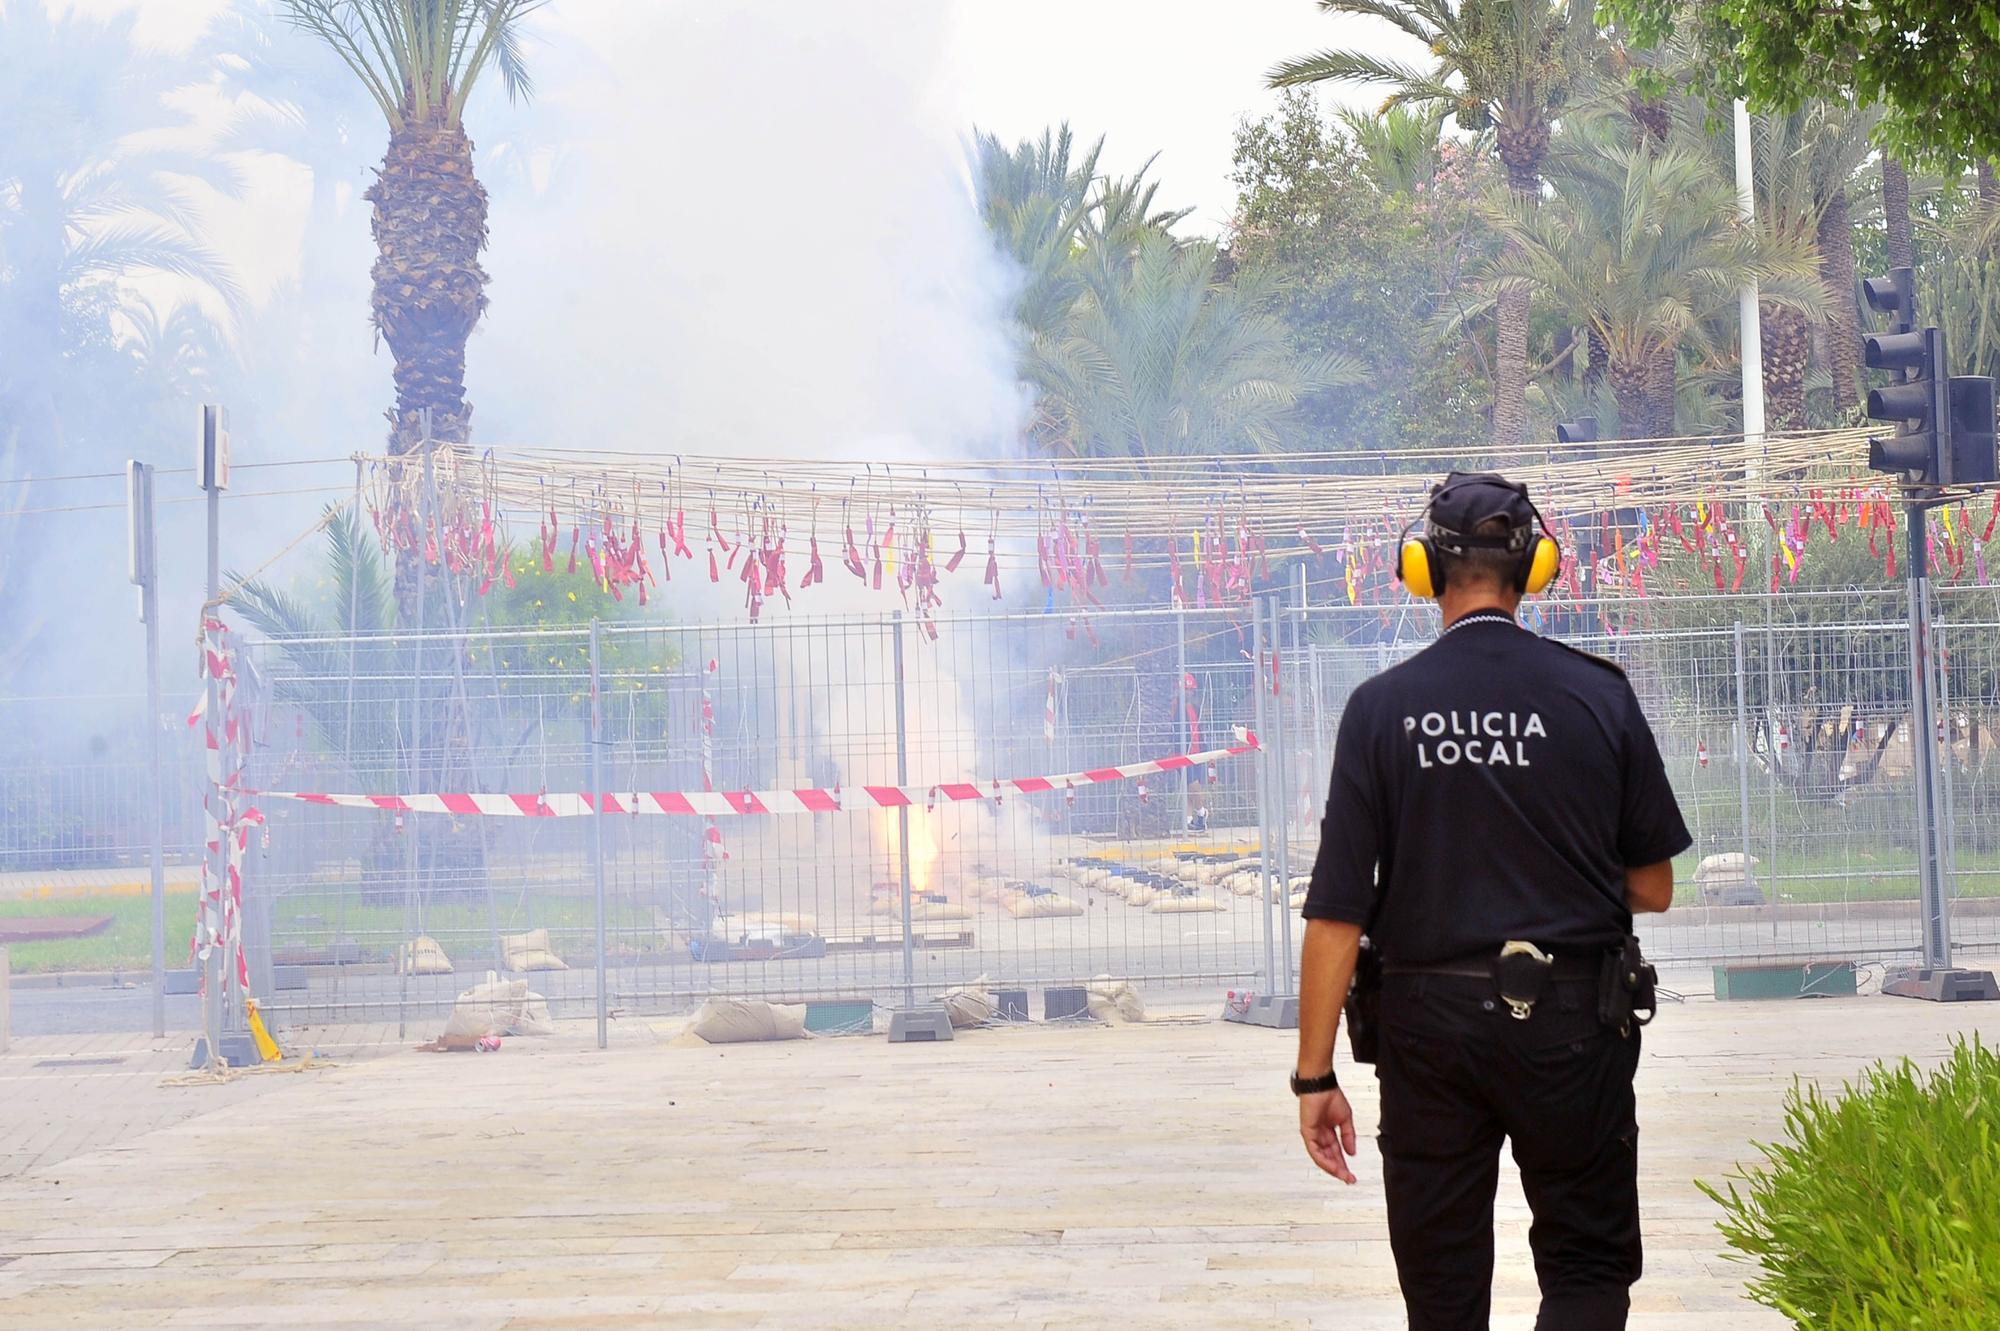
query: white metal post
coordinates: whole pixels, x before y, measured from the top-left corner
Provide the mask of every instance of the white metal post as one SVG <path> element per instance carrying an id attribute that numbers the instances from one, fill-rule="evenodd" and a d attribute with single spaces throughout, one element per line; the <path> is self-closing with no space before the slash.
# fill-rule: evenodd
<path id="1" fill-rule="evenodd" d="M 590 708 L 589 719 L 590 730 L 589 777 L 592 792 L 591 848 L 595 917 L 595 966 L 597 1043 L 601 1050 L 608 1045 L 608 1006 L 606 968 L 606 892 L 604 854 L 605 784 L 603 777 L 602 680 L 600 657 L 601 624 L 597 617 L 592 617 L 589 629 Z"/>
<path id="2" fill-rule="evenodd" d="M 1743 425 L 1747 441 L 1759 444 L 1766 430 L 1758 285 L 1752 280 L 1739 289 Z M 1745 101 L 1738 99 L 1734 105 L 1735 169 L 1739 217 L 1746 226 L 1755 222 L 1755 187 L 1751 122 Z M 1753 461 L 1750 479 L 1753 491 L 1759 474 Z"/>

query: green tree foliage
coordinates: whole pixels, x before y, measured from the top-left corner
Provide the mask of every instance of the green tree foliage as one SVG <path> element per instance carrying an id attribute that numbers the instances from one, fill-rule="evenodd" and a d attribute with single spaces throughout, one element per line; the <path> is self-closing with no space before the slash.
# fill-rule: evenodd
<path id="1" fill-rule="evenodd" d="M 1572 84 L 1587 63 L 1584 52 L 1594 35 L 1591 0 L 1318 0 L 1323 12 L 1382 19 L 1425 47 L 1433 61 L 1423 68 L 1358 50 L 1330 49 L 1281 63 L 1269 72 L 1272 86 L 1288 87 L 1325 82 L 1355 82 L 1388 88 L 1385 110 L 1395 106 L 1450 107 L 1460 127 L 1473 133 L 1491 129 L 1509 186 L 1528 207 L 1539 197 L 1553 126 L 1570 98 Z M 1493 436 L 1502 445 L 1519 443 L 1525 434 L 1528 355 L 1529 292 L 1509 286 L 1498 299 L 1492 406 Z"/>
<path id="2" fill-rule="evenodd" d="M 1971 0 L 1856 0 L 1827 4 L 1773 4 L 1766 0 L 1600 0 L 1603 17 L 1628 28 L 1637 44 L 1658 45 L 1678 29 L 1692 28 L 1712 58 L 1699 67 L 1700 88 L 1717 99 L 1745 96 L 1760 110 L 1792 111 L 1817 97 L 1884 109 L 1878 139 L 1889 152 L 1903 160 L 1954 169 L 1976 159 L 2000 156 L 2000 10 Z"/>
<path id="3" fill-rule="evenodd" d="M 1078 159 L 1067 125 L 1009 149 L 991 134 L 975 140 L 972 163 L 982 213 L 997 247 L 1021 268 L 1023 282 L 1014 309 L 1022 379 L 1036 394 L 1035 442 L 1045 451 L 1101 457 L 1278 452 L 1302 442 L 1303 407 L 1314 394 L 1360 377 L 1359 363 L 1339 354 L 1300 352 L 1284 320 L 1280 274 L 1230 276 L 1211 242 L 1177 238 L 1171 229 L 1186 213 L 1161 210 L 1146 167 L 1127 179 L 1106 179 L 1095 173 L 1102 140 Z"/>
<path id="4" fill-rule="evenodd" d="M 1239 191 L 1228 250 L 1240 276 L 1276 275 L 1291 336 L 1303 355 L 1348 357 L 1368 368 L 1360 383 L 1314 398 L 1304 409 L 1315 448 L 1385 448 L 1482 438 L 1490 395 L 1489 357 L 1478 343 L 1442 344 L 1427 331 L 1440 314 L 1455 314 L 1477 298 L 1465 277 L 1490 244 L 1472 205 L 1497 179 L 1476 145 L 1441 137 L 1442 118 L 1433 112 L 1396 108 L 1379 118 L 1350 115 L 1333 122 L 1322 116 L 1310 92 L 1286 92 L 1276 113 L 1238 128 L 1233 178 Z"/>
<path id="5" fill-rule="evenodd" d="M 1497 287 L 1538 286 L 1591 331 L 1608 356 L 1607 371 L 1623 438 L 1670 436 L 1675 428 L 1670 382 L 1665 396 L 1649 381 L 1654 367 L 1703 335 L 1704 325 L 1717 311 L 1733 307 L 1739 288 L 1755 280 L 1768 304 L 1816 315 L 1824 305 L 1816 256 L 1803 237 L 1739 223 L 1732 190 L 1692 144 L 1656 149 L 1615 117 L 1592 117 L 1570 127 L 1552 199 L 1535 209 L 1510 198 L 1487 214 L 1507 245 L 1486 271 Z"/>

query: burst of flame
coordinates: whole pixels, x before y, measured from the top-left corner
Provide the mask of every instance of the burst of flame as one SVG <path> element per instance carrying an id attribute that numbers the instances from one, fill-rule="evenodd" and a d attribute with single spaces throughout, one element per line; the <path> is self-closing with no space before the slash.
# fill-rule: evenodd
<path id="1" fill-rule="evenodd" d="M 940 854 L 933 816 L 914 809 L 909 814 L 910 877 L 912 900 L 921 900 L 937 880 L 937 870 Z M 900 886 L 899 841 L 898 819 L 896 814 L 885 811 L 876 820 L 876 840 L 889 870 L 888 880 L 876 891 L 886 891 L 892 900 Z"/>

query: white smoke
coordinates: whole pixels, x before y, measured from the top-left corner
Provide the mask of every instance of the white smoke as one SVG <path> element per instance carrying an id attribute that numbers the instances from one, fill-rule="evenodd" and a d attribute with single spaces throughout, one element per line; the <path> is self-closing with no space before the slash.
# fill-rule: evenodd
<path id="1" fill-rule="evenodd" d="M 901 465 L 1012 453 L 1025 414 L 1006 323 L 1016 278 L 991 245 L 977 212 L 963 146 L 970 121 L 939 82 L 950 34 L 944 7 L 918 0 L 852 5 L 763 0 L 673 6 L 633 1 L 552 10 L 532 57 L 538 88 L 532 105 L 505 111 L 491 95 L 473 131 L 493 203 L 490 312 L 469 351 L 475 446 L 518 444 L 771 459 L 774 500 L 788 460 L 838 458 Z M 780 785 L 807 784 L 833 760 L 846 783 L 893 781 L 893 696 L 881 635 L 808 633 L 794 656 L 774 650 L 777 687 L 809 697 L 825 745 L 775 774 Z M 826 895 L 771 881 L 740 881 L 725 893 L 731 903 L 858 912 L 872 883 L 894 879 L 892 818 L 822 820 L 808 847 L 786 829 L 741 827 L 731 876 L 812 877 Z M 946 657 L 924 660 L 925 687 L 909 690 L 913 781 L 964 779 L 972 724 Z M 765 617 L 885 612 L 903 604 L 893 589 L 870 591 L 840 568 L 834 502 L 819 529 L 829 580 Z M 742 588 L 732 576 L 711 587 L 698 563 L 681 565 L 661 597 L 676 620 L 741 618 Z M 802 568 L 807 491 L 793 484 L 783 499 L 793 520 L 793 567 Z M 951 610 L 983 600 L 975 560 L 946 589 Z M 914 829 L 913 877 L 925 880 L 929 824 Z M 910 659 L 931 650 L 914 630 L 906 636 Z"/>
<path id="2" fill-rule="evenodd" d="M 736 0 L 692 6 L 631 1 L 565 8 L 532 55 L 539 89 L 532 105 L 506 115 L 500 133 L 474 126 L 480 145 L 517 168 L 494 188 L 491 311 L 471 350 L 471 391 L 480 443 L 523 441 L 776 458 L 825 457 L 911 461 L 966 453 L 993 456 L 1015 437 L 1023 409 L 1004 328 L 1012 278 L 986 240 L 970 191 L 961 143 L 965 126 L 935 80 L 948 35 L 941 7 L 918 0 L 851 6 L 796 0 Z"/>

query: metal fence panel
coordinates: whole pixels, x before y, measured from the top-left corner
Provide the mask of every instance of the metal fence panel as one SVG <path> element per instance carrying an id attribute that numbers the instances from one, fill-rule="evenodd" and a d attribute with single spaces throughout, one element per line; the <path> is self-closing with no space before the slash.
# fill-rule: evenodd
<path id="1" fill-rule="evenodd" d="M 1194 771 L 909 811 L 907 863 L 901 816 L 845 799 L 846 812 L 721 818 L 717 845 L 702 818 L 607 815 L 603 823 L 605 1001 L 617 1009 L 684 1008 L 710 995 L 903 999 L 978 979 L 1030 989 L 1108 974 L 1165 996 L 1271 986 L 1255 883 L 1204 884 L 1170 910 L 1135 904 L 1083 872 L 1082 856 L 1168 867 L 1175 851 L 1254 851 L 1267 814 L 1294 884 L 1309 870 L 1341 709 L 1357 684 L 1434 639 L 1434 609 L 1294 606 L 1269 627 L 1277 692 L 1259 699 L 1247 610 L 947 617 L 778 618 L 758 625 L 603 625 L 596 690 L 602 783 L 624 793 L 915 785 L 1080 771 L 1221 745 L 1262 711 L 1267 752 Z M 1654 726 L 1696 844 L 1680 864 L 1677 909 L 1641 924 L 1650 951 L 1667 963 L 1800 958 L 1906 959 L 1920 950 L 1911 742 L 1939 744 L 1955 941 L 1977 948 L 2000 940 L 2000 838 L 1991 722 L 2000 693 L 2000 605 L 1985 587 L 1938 592 L 1940 715 L 1923 725 L 1912 715 L 1899 590 L 1615 602 L 1531 612 L 1531 624 L 1623 664 Z M 541 932 L 562 968 L 527 973 L 559 1015 L 594 1011 L 599 952 L 591 819 L 402 814 L 269 800 L 247 871 L 253 956 L 280 966 L 269 1010 L 294 1020 L 389 1019 L 436 1012 L 486 971 L 520 970 L 506 940 Z M 263 791 L 542 793 L 590 790 L 592 672 L 587 629 L 306 639 L 244 644 L 244 703 L 258 742 L 248 781 Z M 68 868 L 144 867 L 144 719 L 127 699 L 104 712 L 103 740 L 41 734 L 37 700 L 9 701 L 0 869 L 22 880 Z M 201 765 L 183 726 L 172 727 L 169 863 L 199 854 Z M 434 939 L 455 967 L 449 975 L 398 974 L 398 948 L 418 935 Z M 905 872 L 912 888 L 907 960 L 901 906 Z"/>

